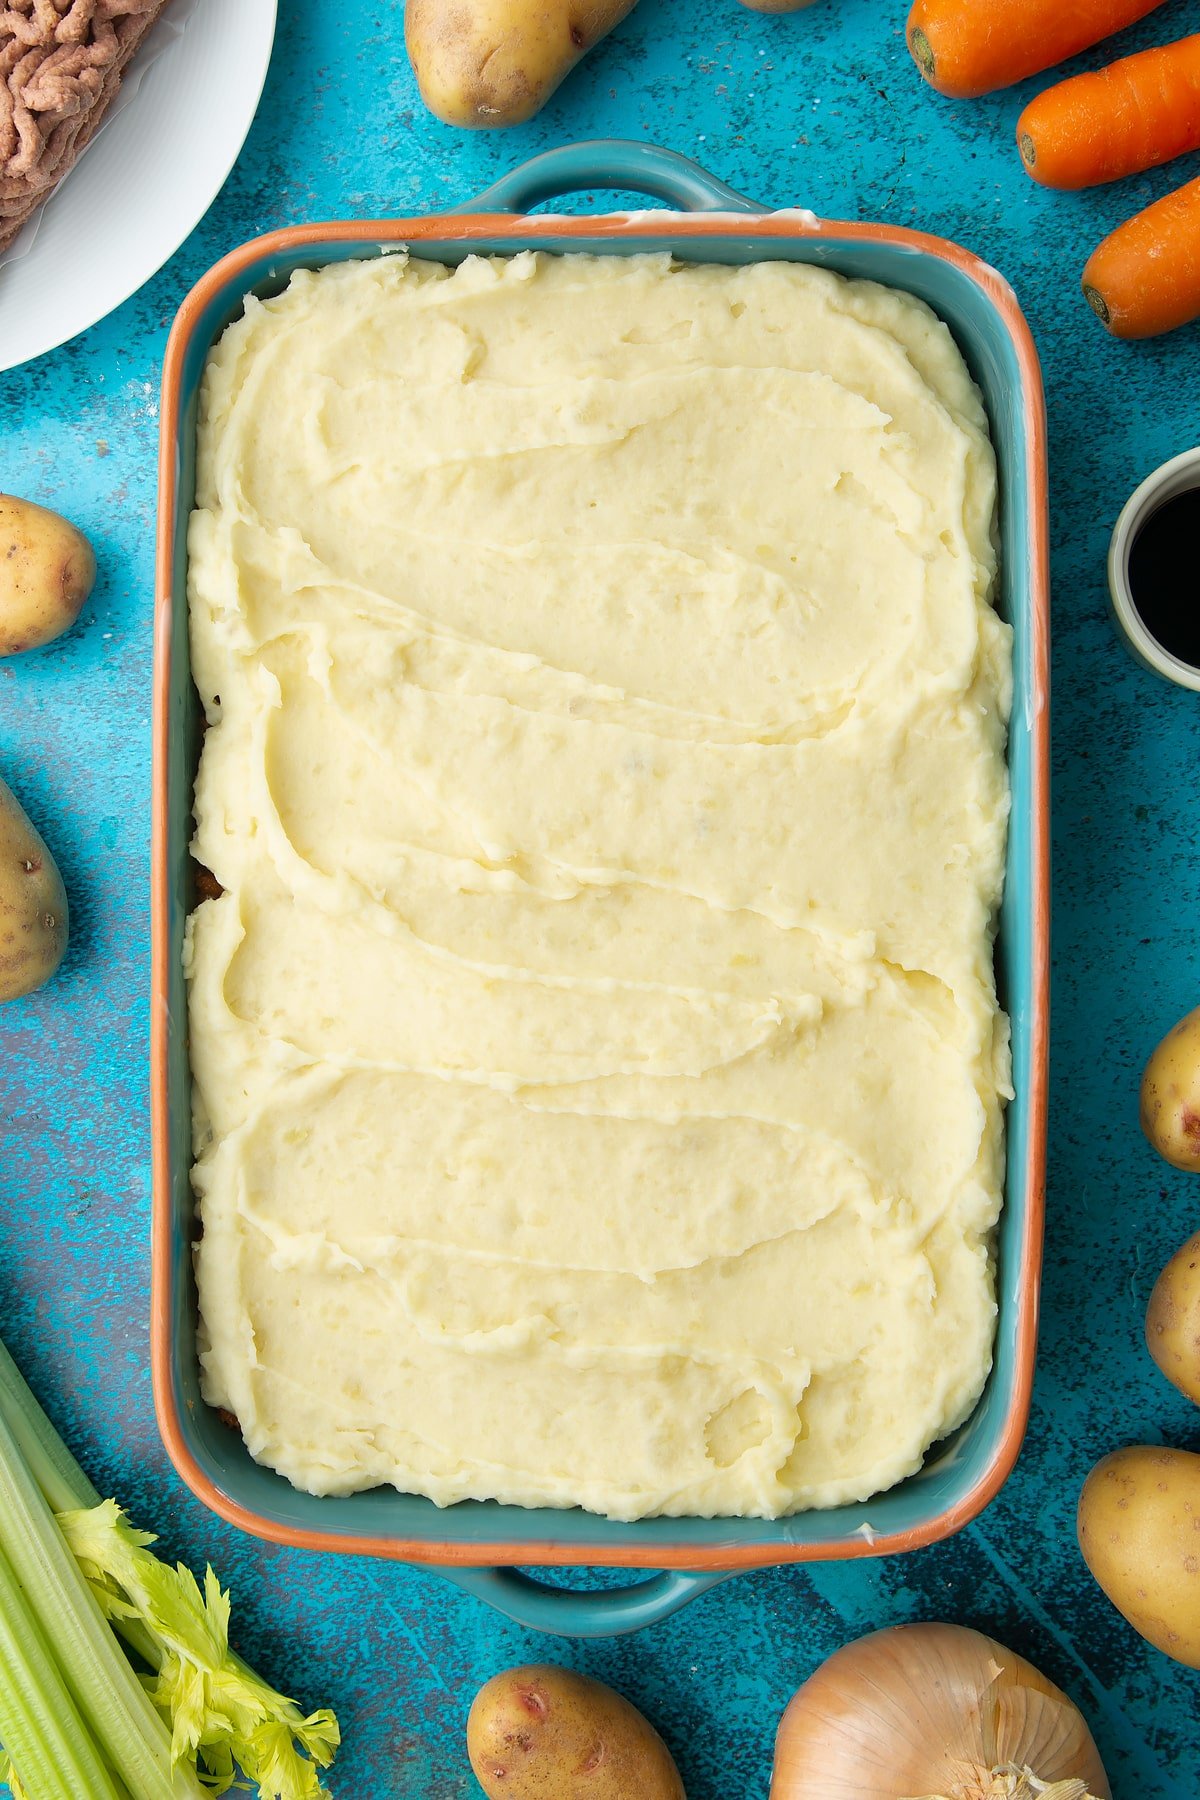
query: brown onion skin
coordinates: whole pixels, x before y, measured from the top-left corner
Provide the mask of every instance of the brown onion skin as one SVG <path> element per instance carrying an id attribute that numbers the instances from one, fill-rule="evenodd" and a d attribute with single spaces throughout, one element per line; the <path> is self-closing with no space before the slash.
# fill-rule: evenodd
<path id="1" fill-rule="evenodd" d="M 971 1771 L 1011 1762 L 1028 1767 L 1044 1781 L 1082 1779 L 1096 1800 L 1111 1800 L 1111 1789 L 1092 1736 L 1074 1703 L 1025 1659 L 979 1633 L 953 1624 L 919 1624 L 889 1628 L 858 1640 L 832 1655 L 794 1696 L 779 1726 L 770 1800 L 907 1800 L 924 1795 L 969 1796 Z"/>

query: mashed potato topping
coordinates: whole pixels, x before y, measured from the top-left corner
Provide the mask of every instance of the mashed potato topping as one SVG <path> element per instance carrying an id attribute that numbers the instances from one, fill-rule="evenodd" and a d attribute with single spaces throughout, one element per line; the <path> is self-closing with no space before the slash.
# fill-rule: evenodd
<path id="1" fill-rule="evenodd" d="M 303 274 L 229 328 L 212 354 L 203 389 L 189 570 L 194 670 L 209 722 L 196 789 L 196 854 L 225 889 L 196 908 L 188 941 L 205 1393 L 236 1414 L 251 1451 L 305 1490 L 340 1493 L 386 1482 L 446 1504 L 470 1496 L 609 1513 L 776 1514 L 868 1496 L 905 1476 L 976 1401 L 989 1368 L 995 1311 L 990 1244 L 1000 1202 L 1008 1034 L 994 994 L 991 948 L 1005 842 L 1009 632 L 993 611 L 995 474 L 981 402 L 946 328 L 909 296 L 796 265 L 677 267 L 664 258 L 525 255 L 446 268 L 399 256 Z"/>

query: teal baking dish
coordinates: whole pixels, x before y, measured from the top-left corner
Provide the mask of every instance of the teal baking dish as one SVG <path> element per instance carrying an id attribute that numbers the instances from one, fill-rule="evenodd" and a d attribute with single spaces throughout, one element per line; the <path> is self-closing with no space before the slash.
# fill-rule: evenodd
<path id="1" fill-rule="evenodd" d="M 684 158 L 645 145 L 612 141 L 577 145 L 536 157 L 456 214 L 376 222 L 318 224 L 277 232 L 234 251 L 205 276 L 182 306 L 168 344 L 163 381 L 155 657 L 152 1058 L 154 1161 L 152 1354 L 157 1415 L 165 1444 L 181 1477 L 212 1509 L 244 1529 L 276 1541 L 430 1564 L 531 1627 L 594 1637 L 646 1625 L 737 1570 L 787 1562 L 889 1553 L 929 1544 L 961 1528 L 991 1500 L 1015 1463 L 1027 1420 L 1035 1354 L 1044 1205 L 1049 957 L 1047 480 L 1043 397 L 1036 352 L 1014 296 L 999 275 L 947 241 L 883 225 L 819 221 L 803 211 L 766 213 Z M 447 1509 L 389 1490 L 318 1499 L 251 1460 L 240 1439 L 200 1398 L 196 1351 L 187 1015 L 181 958 L 184 923 L 195 898 L 188 840 L 200 718 L 188 666 L 185 533 L 193 494 L 197 393 L 208 349 L 251 294 L 277 293 L 297 269 L 386 253 L 403 244 L 413 255 L 455 264 L 471 253 L 510 254 L 522 249 L 619 255 L 653 251 L 696 262 L 805 261 L 907 290 L 930 304 L 950 326 L 986 399 L 1000 467 L 1002 556 L 999 607 L 1015 629 L 1015 694 L 1009 750 L 1013 805 L 997 956 L 1001 996 L 1012 1017 L 1016 1098 L 1009 1109 L 1006 1202 L 998 1242 L 998 1329 L 993 1370 L 979 1406 L 965 1426 L 933 1450 L 921 1472 L 867 1503 L 775 1520 L 658 1519 L 623 1524 L 586 1514 L 468 1502 Z M 560 194 L 601 189 L 642 192 L 674 209 L 599 217 L 529 215 L 529 208 Z M 557 1589 L 518 1572 L 521 1566 L 570 1564 L 660 1571 L 628 1588 Z"/>

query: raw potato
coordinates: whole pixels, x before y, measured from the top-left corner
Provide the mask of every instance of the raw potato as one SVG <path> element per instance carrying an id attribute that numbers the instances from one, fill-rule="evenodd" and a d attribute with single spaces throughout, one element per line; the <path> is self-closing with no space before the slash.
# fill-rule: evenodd
<path id="1" fill-rule="evenodd" d="M 0 657 L 43 646 L 61 635 L 74 623 L 93 586 L 96 569 L 92 548 L 84 535 L 60 515 L 31 502 L 0 493 Z"/>
<path id="2" fill-rule="evenodd" d="M 1156 1150 L 1176 1168 L 1200 1172 L 1200 1007 L 1176 1024 L 1155 1049 L 1143 1074 L 1140 1097 L 1140 1118 L 1143 1131 Z"/>
<path id="3" fill-rule="evenodd" d="M 1151 1296 L 1146 1317 L 1146 1341 L 1152 1357 L 1162 1371 L 1185 1395 L 1200 1405 L 1200 1232 L 1186 1242 L 1162 1270 Z"/>
<path id="4" fill-rule="evenodd" d="M 466 128 L 499 127 L 522 123 L 536 114 L 573 66 L 632 10 L 636 0 L 407 0 L 405 15 L 406 42 L 424 103 L 446 123 Z"/>
<path id="5" fill-rule="evenodd" d="M 490 1800 L 685 1800 L 683 1785 L 666 1745 L 646 1720 L 629 1702 L 607 1687 L 588 1678 L 551 1665 L 519 1667 L 494 1677 L 477 1694 L 468 1719 L 467 1740 L 472 1769 Z"/>
<path id="6" fill-rule="evenodd" d="M 1200 1455 L 1169 1448 L 1137 1446 L 1121 1450 L 1103 1459 L 1087 1478 L 1078 1506 L 1078 1537 L 1085 1561 L 1104 1592 L 1137 1632 L 1170 1657 L 1193 1668 L 1200 1668 Z"/>
<path id="7" fill-rule="evenodd" d="M 8 787 L 0 780 L 0 1003 L 30 993 L 47 982 L 60 965 L 68 939 L 68 915 L 66 895 L 59 872 L 47 847 Z"/>

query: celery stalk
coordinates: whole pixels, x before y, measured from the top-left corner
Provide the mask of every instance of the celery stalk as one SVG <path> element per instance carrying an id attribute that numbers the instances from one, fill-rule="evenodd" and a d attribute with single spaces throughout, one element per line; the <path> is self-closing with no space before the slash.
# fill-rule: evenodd
<path id="1" fill-rule="evenodd" d="M 133 1530 L 114 1501 L 103 1501 L 54 1429 L 0 1341 L 0 1465 L 14 1448 L 53 1512 L 64 1543 L 105 1619 L 153 1673 L 146 1683 L 152 1702 L 170 1726 L 170 1747 L 181 1768 L 194 1771 L 200 1761 L 205 1794 L 222 1794 L 236 1781 L 235 1762 L 258 1787 L 261 1800 L 318 1800 L 327 1793 L 317 1772 L 329 1764 L 340 1738 L 335 1716 L 325 1708 L 307 1716 L 259 1677 L 228 1647 L 228 1598 L 208 1569 L 202 1592 L 186 1567 L 170 1568 L 149 1552 L 152 1536 Z M 194 1777 L 181 1792 L 195 1794 Z M 0 1485 L 0 1524 L 4 1515 L 3 1489 Z"/>
<path id="2" fill-rule="evenodd" d="M 4 1344 L 0 1339 L 0 1413 L 7 1421 L 27 1464 L 54 1514 L 98 1506 L 102 1497 L 58 1435 Z M 162 1648 L 139 1618 L 109 1620 L 118 1633 L 150 1669 L 157 1670 Z"/>
<path id="3" fill-rule="evenodd" d="M 36 1399 L 4 1344 L 0 1340 L 0 1407 L 25 1461 L 53 1512 L 93 1506 L 102 1498 L 60 1438 Z"/>
<path id="4" fill-rule="evenodd" d="M 0 1738 L 20 1777 L 41 1800 L 118 1800 L 118 1792 L 90 1737 L 6 1557 L 0 1553 Z"/>
<path id="5" fill-rule="evenodd" d="M 205 1791 L 194 1774 L 173 1763 L 170 1735 L 115 1638 L 38 1485 L 27 1466 L 6 1417 L 0 1415 L 0 1544 L 53 1649 L 67 1686 L 111 1767 L 118 1770 L 133 1800 L 204 1800 Z"/>

